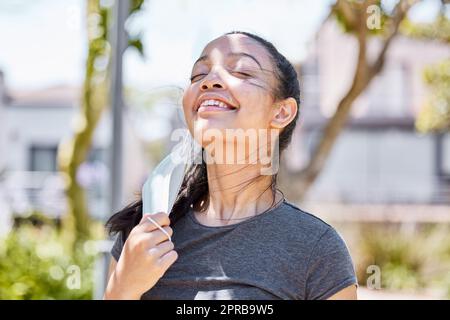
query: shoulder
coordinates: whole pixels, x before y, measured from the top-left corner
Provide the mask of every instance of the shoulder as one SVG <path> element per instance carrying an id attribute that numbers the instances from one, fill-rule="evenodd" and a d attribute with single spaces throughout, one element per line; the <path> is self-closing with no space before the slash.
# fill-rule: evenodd
<path id="1" fill-rule="evenodd" d="M 329 224 L 311 213 L 305 211 L 285 199 L 283 204 L 277 209 L 278 211 L 273 221 L 274 227 L 284 235 L 286 245 L 297 250 L 301 248 L 301 253 L 313 259 L 314 256 L 324 256 L 331 252 L 340 252 L 344 255 L 347 255 L 348 251 L 346 243 L 339 233 Z"/>
<path id="2" fill-rule="evenodd" d="M 297 206 L 289 201 L 285 200 L 282 205 L 278 208 L 279 214 L 275 215 L 280 221 L 284 225 L 289 229 L 296 230 L 295 234 L 301 231 L 302 236 L 306 236 L 316 238 L 317 240 L 326 233 L 334 233 L 335 231 L 333 227 L 329 224 L 313 214 L 305 211 L 301 209 Z"/>
<path id="3" fill-rule="evenodd" d="M 304 280 L 303 297 L 307 299 L 326 299 L 343 289 L 349 286 L 357 283 L 354 267 L 348 248 L 344 240 L 336 230 L 326 222 L 310 213 L 304 211 L 293 204 L 286 201 L 281 208 L 280 219 L 285 219 L 287 231 L 294 236 L 290 236 L 291 242 L 296 243 L 296 248 L 292 252 L 298 252 L 298 260 L 304 271 Z"/>

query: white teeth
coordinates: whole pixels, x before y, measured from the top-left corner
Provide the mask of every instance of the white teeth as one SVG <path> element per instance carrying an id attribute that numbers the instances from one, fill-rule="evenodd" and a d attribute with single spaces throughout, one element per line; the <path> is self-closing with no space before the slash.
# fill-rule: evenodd
<path id="1" fill-rule="evenodd" d="M 211 99 L 209 100 L 205 100 L 199 105 L 202 106 L 217 106 L 219 107 L 228 109 L 229 108 L 228 105 L 223 102 L 218 100 Z"/>

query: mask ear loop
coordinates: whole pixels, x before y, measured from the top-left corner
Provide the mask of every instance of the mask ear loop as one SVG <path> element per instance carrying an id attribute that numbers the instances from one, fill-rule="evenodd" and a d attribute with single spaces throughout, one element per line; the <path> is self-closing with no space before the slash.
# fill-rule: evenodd
<path id="1" fill-rule="evenodd" d="M 169 241 L 172 242 L 171 237 L 166 230 L 159 225 L 156 221 L 149 216 L 147 216 L 147 219 L 151 222 L 160 230 L 167 236 Z"/>

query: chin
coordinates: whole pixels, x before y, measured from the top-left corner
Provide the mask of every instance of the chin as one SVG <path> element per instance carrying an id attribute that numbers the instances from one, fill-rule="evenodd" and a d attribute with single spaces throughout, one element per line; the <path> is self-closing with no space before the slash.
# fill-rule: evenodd
<path id="1" fill-rule="evenodd" d="M 213 119 L 209 118 L 211 119 L 199 119 L 194 122 L 194 131 L 198 133 L 209 134 L 207 133 L 213 134 L 218 131 L 222 132 L 223 135 L 225 135 L 227 129 L 231 130 L 239 128 L 231 122 L 222 120 L 220 119 Z"/>

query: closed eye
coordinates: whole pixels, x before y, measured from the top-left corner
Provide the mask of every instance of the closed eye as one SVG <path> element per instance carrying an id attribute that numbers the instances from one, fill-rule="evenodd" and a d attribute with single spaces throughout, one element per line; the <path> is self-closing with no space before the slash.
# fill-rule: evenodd
<path id="1" fill-rule="evenodd" d="M 193 82 L 197 81 L 201 78 L 200 77 L 206 76 L 206 74 L 202 73 L 200 74 L 198 74 L 191 76 L 190 81 Z"/>
<path id="2" fill-rule="evenodd" d="M 234 71 L 231 73 L 241 76 L 248 78 L 253 76 L 252 75 L 245 72 L 239 71 Z"/>
<path id="3" fill-rule="evenodd" d="M 248 73 L 240 71 L 232 71 L 231 73 L 241 77 L 248 78 L 252 77 L 252 75 Z M 190 81 L 193 82 L 200 80 L 200 79 L 208 74 L 204 73 L 201 73 L 199 74 L 198 74 L 191 76 Z"/>

